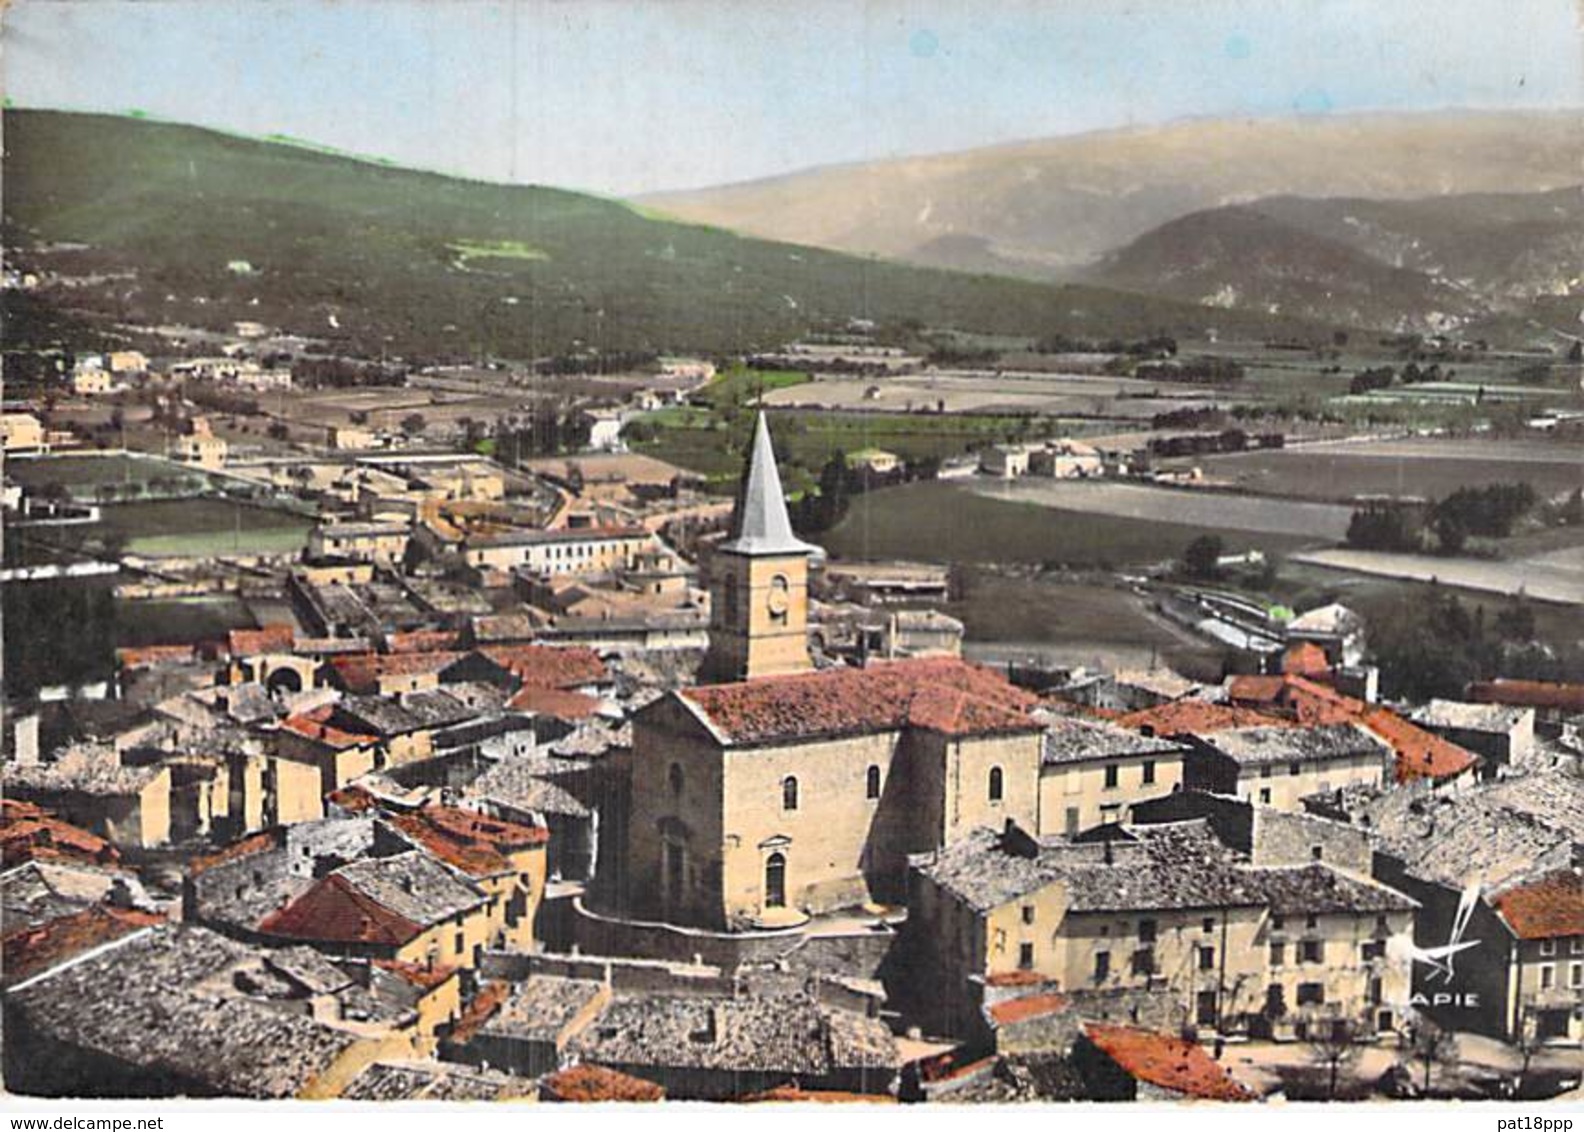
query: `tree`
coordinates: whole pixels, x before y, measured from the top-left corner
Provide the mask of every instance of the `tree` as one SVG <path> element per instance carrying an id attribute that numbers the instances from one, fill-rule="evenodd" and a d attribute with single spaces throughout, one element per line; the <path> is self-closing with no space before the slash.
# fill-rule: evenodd
<path id="1" fill-rule="evenodd" d="M 413 412 L 403 418 L 400 426 L 403 433 L 409 437 L 414 437 L 422 434 L 426 427 L 426 420 L 422 413 Z"/>
<path id="2" fill-rule="evenodd" d="M 1448 1067 L 1456 1062 L 1458 1055 L 1458 1042 L 1455 1034 L 1443 1029 L 1427 1019 L 1422 1019 L 1411 1031 L 1408 1042 L 1409 1059 L 1423 1069 L 1422 1092 L 1428 1094 L 1433 1072 L 1437 1067 Z"/>
<path id="3" fill-rule="evenodd" d="M 1213 579 L 1219 575 L 1219 560 L 1223 554 L 1224 546 L 1222 539 L 1215 535 L 1203 535 L 1190 543 L 1183 554 L 1182 570 L 1191 577 L 1206 579 Z"/>
<path id="4" fill-rule="evenodd" d="M 1341 1069 L 1358 1061 L 1362 1046 L 1368 1042 L 1371 1033 L 1367 1023 L 1348 1019 L 1330 1019 L 1311 1024 L 1308 1042 L 1311 1057 L 1328 1072 L 1327 1100 L 1335 1099 Z"/>

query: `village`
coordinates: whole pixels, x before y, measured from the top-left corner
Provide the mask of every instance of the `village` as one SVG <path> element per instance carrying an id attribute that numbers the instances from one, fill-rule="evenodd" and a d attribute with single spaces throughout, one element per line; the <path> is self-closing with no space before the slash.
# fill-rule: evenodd
<path id="1" fill-rule="evenodd" d="M 47 400 L 6 405 L 7 589 L 48 594 L 23 685 L 9 639 L 3 779 L 5 1076 L 9 1090 L 52 1096 L 247 1096 L 277 1098 L 960 1102 L 980 1100 L 1541 1098 L 1578 1088 L 1584 1011 L 1584 683 L 1474 678 L 1447 695 L 1412 696 L 1381 674 L 1369 617 L 1340 600 L 1277 611 L 1223 583 L 1264 566 L 1260 549 L 1205 544 L 1187 567 L 1104 582 L 1199 663 L 1134 653 L 1087 664 L 985 648 L 954 613 L 959 565 L 946 555 L 836 556 L 818 543 L 830 481 L 797 451 L 790 405 L 822 384 L 777 382 L 778 366 L 806 365 L 891 398 L 922 366 L 849 326 L 848 345 L 794 344 L 757 368 L 679 356 L 553 402 L 531 375 L 509 396 L 478 372 L 430 369 L 389 386 L 299 390 L 254 325 L 235 327 L 248 349 L 153 359 L 135 350 L 70 359 Z M 1188 494 L 1205 473 L 1167 458 L 1161 432 L 1032 436 L 1020 423 L 965 453 L 928 458 L 932 479 L 992 494 L 1035 482 Z M 52 643 L 50 621 L 73 621 L 67 586 L 107 587 L 123 626 L 94 656 Z M 693 413 L 729 421 L 722 472 L 673 464 L 651 431 Z M 859 505 L 899 490 L 920 457 L 868 444 L 841 453 Z M 1253 429 L 1190 451 L 1290 451 L 1281 431 Z M 158 513 L 160 525 L 105 532 L 116 515 Z M 524 425 L 480 431 L 477 421 L 511 411 Z"/>

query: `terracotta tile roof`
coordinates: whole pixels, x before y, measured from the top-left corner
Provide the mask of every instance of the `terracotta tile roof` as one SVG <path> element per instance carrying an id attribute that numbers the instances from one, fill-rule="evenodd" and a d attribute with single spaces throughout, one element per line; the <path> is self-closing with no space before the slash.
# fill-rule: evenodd
<path id="1" fill-rule="evenodd" d="M 664 1100 L 665 1093 L 663 1087 L 647 1080 L 592 1064 L 580 1064 L 550 1074 L 541 1081 L 541 1100 L 553 1102 L 650 1102 Z"/>
<path id="2" fill-rule="evenodd" d="M 1046 977 L 1038 972 L 1030 970 L 1019 970 L 993 974 L 987 977 L 986 982 L 989 986 L 996 987 L 1023 986 L 1037 985 L 1046 981 Z"/>
<path id="3" fill-rule="evenodd" d="M 188 876 L 196 876 L 220 864 L 273 850 L 277 847 L 275 834 L 266 831 L 243 838 L 211 853 L 192 857 L 188 864 Z"/>
<path id="4" fill-rule="evenodd" d="M 360 786 L 348 785 L 328 794 L 326 800 L 350 813 L 364 813 L 378 808 L 379 802 L 375 796 Z"/>
<path id="5" fill-rule="evenodd" d="M 34 804 L 13 799 L 0 800 L 0 863 L 9 867 L 37 859 L 73 859 L 98 864 L 113 862 L 119 858 L 118 851 L 105 839 L 57 818 L 49 811 Z"/>
<path id="6" fill-rule="evenodd" d="M 888 1094 L 870 1094 L 832 1090 L 808 1090 L 794 1084 L 787 1084 L 740 1098 L 743 1103 L 860 1103 L 897 1104 L 896 1098 Z"/>
<path id="7" fill-rule="evenodd" d="M 1149 727 L 1155 735 L 1210 734 L 1218 731 L 1260 726 L 1296 726 L 1293 721 L 1248 707 L 1190 699 L 1171 702 L 1125 714 L 1115 721 L 1119 726 L 1141 730 Z"/>
<path id="8" fill-rule="evenodd" d="M 197 650 L 195 645 L 157 645 L 116 649 L 116 655 L 118 666 L 123 669 L 133 669 L 157 666 L 162 664 L 187 662 L 197 659 Z"/>
<path id="9" fill-rule="evenodd" d="M 1499 915 L 1518 938 L 1528 940 L 1575 936 L 1584 936 L 1584 874 L 1575 869 L 1561 869 L 1537 880 L 1510 887 L 1491 900 Z"/>
<path id="10" fill-rule="evenodd" d="M 594 650 L 579 646 L 513 645 L 484 646 L 476 651 L 516 676 L 522 685 L 543 688 L 572 689 L 603 682 L 608 678 L 607 667 Z"/>
<path id="11" fill-rule="evenodd" d="M 331 873 L 317 882 L 294 901 L 264 917 L 257 927 L 262 934 L 292 939 L 399 946 L 410 941 L 420 933 L 420 926 L 385 907 L 360 891 L 342 876 Z"/>
<path id="12" fill-rule="evenodd" d="M 458 968 L 444 965 L 425 966 L 420 964 L 390 959 L 376 959 L 373 965 L 392 974 L 406 982 L 425 991 L 432 990 L 442 985 L 457 974 Z"/>
<path id="13" fill-rule="evenodd" d="M 102 904 L 92 906 L 33 927 L 19 929 L 4 936 L 0 968 L 8 984 L 18 982 L 101 945 L 164 921 L 162 916 L 131 909 L 121 909 Z"/>
<path id="14" fill-rule="evenodd" d="M 504 981 L 491 981 L 485 983 L 476 994 L 464 1007 L 450 1034 L 451 1041 L 458 1044 L 465 1044 L 497 1013 L 511 994 L 512 986 Z"/>
<path id="15" fill-rule="evenodd" d="M 295 629 L 291 624 L 273 623 L 256 630 L 231 630 L 227 635 L 227 648 L 230 655 L 236 657 L 258 655 L 268 653 L 287 653 L 293 651 L 295 640 Z"/>
<path id="16" fill-rule="evenodd" d="M 372 745 L 378 742 L 378 738 L 372 735 L 362 734 L 334 726 L 328 721 L 335 716 L 335 705 L 324 705 L 318 708 L 289 717 L 281 721 L 278 726 L 283 729 L 326 746 L 339 750 L 355 747 Z"/>
<path id="17" fill-rule="evenodd" d="M 1584 683 L 1561 683 L 1508 679 L 1470 684 L 1468 690 L 1469 698 L 1475 702 L 1504 704 L 1514 706 L 1554 709 L 1577 714 L 1584 714 Z"/>
<path id="18" fill-rule="evenodd" d="M 526 684 L 508 700 L 506 706 L 513 711 L 529 712 L 575 723 L 595 716 L 600 701 L 584 693 Z"/>
<path id="19" fill-rule="evenodd" d="M 1310 676 L 1324 675 L 1330 671 L 1331 666 L 1324 649 L 1312 642 L 1303 641 L 1290 645 L 1282 656 L 1282 674 Z"/>
<path id="20" fill-rule="evenodd" d="M 378 693 L 380 678 L 388 676 L 406 676 L 438 674 L 466 654 L 454 651 L 390 653 L 387 654 L 370 653 L 331 657 L 330 662 L 332 675 L 339 686 L 350 693 L 364 695 Z"/>
<path id="21" fill-rule="evenodd" d="M 1060 1012 L 1068 1008 L 1068 999 L 1061 994 L 1047 993 L 1012 999 L 995 1004 L 988 1011 L 991 1020 L 998 1025 L 1008 1025 Z"/>
<path id="22" fill-rule="evenodd" d="M 700 687 L 678 693 L 681 699 L 699 714 L 725 743 L 748 743 L 858 734 L 918 727 L 954 736 L 1043 730 L 1027 713 L 1039 701 L 992 671 L 955 659 L 929 658 Z"/>
<path id="23" fill-rule="evenodd" d="M 459 634 L 451 630 L 419 630 L 408 632 L 397 632 L 387 635 L 386 640 L 387 651 L 395 654 L 457 649 L 459 642 Z"/>
<path id="24" fill-rule="evenodd" d="M 408 813 L 390 815 L 390 823 L 439 859 L 473 877 L 483 877 L 516 871 L 507 854 L 523 849 L 546 844 L 550 836 L 547 829 L 483 816 L 472 811 L 451 807 L 431 805 Z"/>
<path id="25" fill-rule="evenodd" d="M 1441 779 L 1457 776 L 1476 765 L 1477 756 L 1442 738 L 1419 727 L 1386 708 L 1364 702 L 1300 675 L 1235 677 L 1228 683 L 1228 695 L 1234 702 L 1246 705 L 1254 704 L 1282 711 L 1302 726 L 1324 726 L 1350 722 L 1361 724 L 1393 748 L 1397 780 L 1406 781 L 1418 778 Z"/>
<path id="26" fill-rule="evenodd" d="M 1252 1092 L 1229 1076 L 1225 1069 L 1198 1045 L 1179 1038 L 1128 1027 L 1090 1023 L 1085 1026 L 1086 1037 L 1136 1080 L 1192 1097 L 1228 1101 L 1247 1101 L 1255 1099 Z"/>

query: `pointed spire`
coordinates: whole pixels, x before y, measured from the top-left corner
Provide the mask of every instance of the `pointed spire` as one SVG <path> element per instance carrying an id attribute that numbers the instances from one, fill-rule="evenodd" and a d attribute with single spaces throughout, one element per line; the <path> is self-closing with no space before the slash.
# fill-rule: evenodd
<path id="1" fill-rule="evenodd" d="M 722 551 L 744 555 L 815 554 L 817 548 L 796 538 L 790 523 L 765 414 L 761 411 L 758 416 L 755 436 L 734 513 L 731 538 L 718 548 Z"/>

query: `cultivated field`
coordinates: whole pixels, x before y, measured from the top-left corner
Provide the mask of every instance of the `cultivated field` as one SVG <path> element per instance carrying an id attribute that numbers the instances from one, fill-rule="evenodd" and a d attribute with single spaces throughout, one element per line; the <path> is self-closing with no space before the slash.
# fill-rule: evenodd
<path id="1" fill-rule="evenodd" d="M 1145 417 L 1188 405 L 1216 401 L 1216 390 L 1194 391 L 1124 378 L 1078 374 L 994 373 L 982 371 L 937 371 L 931 373 L 878 378 L 830 375 L 819 376 L 812 382 L 767 392 L 764 403 L 778 407 L 887 410 L 897 412 L 942 408 L 949 413 L 978 412 Z"/>
<path id="2" fill-rule="evenodd" d="M 1200 457 L 1193 460 L 1208 476 L 1259 494 L 1309 499 L 1349 500 L 1361 494 L 1398 494 L 1440 498 L 1461 486 L 1520 481 L 1528 482 L 1543 496 L 1554 496 L 1584 485 L 1584 455 L 1564 444 L 1535 441 L 1489 441 L 1462 439 L 1417 439 L 1397 441 L 1323 443 L 1232 455 Z"/>
<path id="3" fill-rule="evenodd" d="M 846 517 L 837 527 L 816 539 L 836 556 L 855 559 L 982 563 L 1044 563 L 1078 567 L 1109 567 L 1163 562 L 1178 558 L 1192 540 L 1207 533 L 1221 536 L 1229 553 L 1254 548 L 1280 553 L 1319 541 L 1315 537 L 1232 529 L 1219 522 L 1206 525 L 1074 510 L 1014 497 L 1008 500 L 952 482 L 929 481 L 867 493 L 854 499 Z M 1278 512 L 1290 505 L 1276 504 Z"/>
<path id="4" fill-rule="evenodd" d="M 162 459 L 115 454 L 111 455 L 82 455 L 9 458 L 5 461 L 6 476 L 34 492 L 51 483 L 61 484 L 77 499 L 94 502 L 101 487 L 109 487 L 122 495 L 150 490 L 150 484 L 162 493 L 202 489 L 212 481 L 208 474 Z"/>
<path id="5" fill-rule="evenodd" d="M 181 556 L 291 553 L 304 547 L 311 524 L 307 518 L 287 512 L 215 499 L 198 499 L 117 505 L 105 509 L 103 521 L 96 530 L 118 534 L 126 539 L 126 550 L 132 554 L 150 556 Z"/>
<path id="6" fill-rule="evenodd" d="M 1279 535 L 1313 542 L 1334 541 L 1344 538 L 1352 512 L 1348 508 L 1329 504 L 1265 499 L 1185 488 L 1171 488 L 1106 481 L 1057 480 L 1041 477 L 1027 477 L 1011 482 L 977 479 L 969 482 L 968 489 L 985 497 L 1083 513 L 1158 523 L 1195 525 L 1221 531 Z"/>
<path id="7" fill-rule="evenodd" d="M 1532 599 L 1564 603 L 1584 603 L 1584 550 L 1575 547 L 1513 561 L 1441 558 L 1337 548 L 1294 554 L 1291 561 L 1340 570 L 1392 578 L 1427 581 L 1483 592 L 1513 595 L 1521 593 Z"/>

